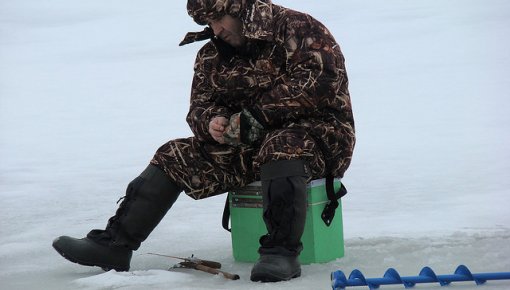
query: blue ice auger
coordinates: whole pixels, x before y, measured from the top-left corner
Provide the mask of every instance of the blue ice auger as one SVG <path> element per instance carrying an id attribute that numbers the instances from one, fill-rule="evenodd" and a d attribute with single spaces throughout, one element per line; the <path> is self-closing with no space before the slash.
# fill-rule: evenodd
<path id="1" fill-rule="evenodd" d="M 448 285 L 452 282 L 469 281 L 473 281 L 478 285 L 485 283 L 488 280 L 503 280 L 510 279 L 510 272 L 486 273 L 472 274 L 466 266 L 460 264 L 453 275 L 436 275 L 432 269 L 428 267 L 424 267 L 420 272 L 418 276 L 413 276 L 401 277 L 395 269 L 389 268 L 385 273 L 383 278 L 365 278 L 363 274 L 357 269 L 353 270 L 347 279 L 343 272 L 339 270 L 331 273 L 332 285 L 333 290 L 337 290 L 344 289 L 349 286 L 367 286 L 371 289 L 378 289 L 381 285 L 398 284 L 403 284 L 405 288 L 409 288 L 413 287 L 418 283 L 430 283 L 437 282 L 442 286 Z"/>

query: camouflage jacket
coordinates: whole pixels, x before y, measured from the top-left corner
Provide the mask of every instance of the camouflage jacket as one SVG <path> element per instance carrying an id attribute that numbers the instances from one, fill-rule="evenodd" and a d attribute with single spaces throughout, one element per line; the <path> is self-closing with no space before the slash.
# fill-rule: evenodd
<path id="1" fill-rule="evenodd" d="M 195 63 L 190 105 L 187 121 L 196 137 L 203 142 L 215 142 L 208 132 L 208 124 L 213 116 L 223 116 L 228 118 L 233 114 L 247 109 L 266 130 L 282 128 L 303 128 L 309 132 L 320 145 L 328 164 L 328 171 L 335 176 L 342 177 L 350 162 L 355 142 L 355 132 L 344 59 L 339 46 L 327 28 L 317 20 L 306 14 L 273 4 L 268 0 L 248 0 L 245 8 L 239 16 L 243 22 L 243 30 L 248 41 L 243 49 L 236 50 L 219 39 L 213 39 L 203 46 L 198 53 Z"/>

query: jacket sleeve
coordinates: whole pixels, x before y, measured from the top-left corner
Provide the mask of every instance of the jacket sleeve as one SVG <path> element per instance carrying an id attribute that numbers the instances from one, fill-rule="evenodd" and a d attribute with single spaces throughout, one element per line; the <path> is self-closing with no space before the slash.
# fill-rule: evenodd
<path id="1" fill-rule="evenodd" d="M 211 73 L 212 61 L 214 61 L 216 50 L 212 48 L 210 43 L 204 46 L 198 53 L 194 66 L 194 73 L 190 101 L 190 108 L 188 113 L 186 119 L 194 135 L 201 141 L 216 142 L 209 133 L 208 130 L 209 123 L 212 118 L 216 116 L 223 116 L 228 119 L 231 114 L 227 108 L 217 104 L 212 86 L 208 77 Z"/>
<path id="2" fill-rule="evenodd" d="M 275 84 L 271 89 L 262 93 L 258 103 L 250 110 L 254 117 L 266 127 L 277 127 L 287 121 L 300 119 L 325 108 L 333 106 L 338 91 L 342 83 L 346 81 L 343 56 L 333 37 L 323 25 L 311 18 L 303 16 L 288 22 L 278 37 L 281 39 L 286 51 L 286 70 L 280 81 Z"/>

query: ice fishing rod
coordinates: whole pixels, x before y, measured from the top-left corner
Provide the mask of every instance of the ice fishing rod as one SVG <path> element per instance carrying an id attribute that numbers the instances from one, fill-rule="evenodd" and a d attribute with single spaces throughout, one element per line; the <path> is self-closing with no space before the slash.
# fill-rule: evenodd
<path id="1" fill-rule="evenodd" d="M 483 273 L 473 274 L 471 272 L 465 265 L 459 265 L 453 274 L 449 275 L 436 275 L 430 267 L 424 267 L 420 272 L 418 276 L 413 276 L 401 277 L 399 273 L 393 268 L 389 268 L 385 273 L 383 278 L 365 278 L 361 271 L 357 269 L 353 270 L 347 279 L 344 273 L 340 270 L 331 273 L 332 286 L 333 290 L 339 290 L 344 289 L 349 286 L 368 286 L 370 290 L 377 289 L 382 285 L 401 284 L 406 288 L 410 288 L 419 283 L 431 283 L 438 282 L 442 286 L 448 286 L 451 282 L 470 281 L 474 281 L 478 285 L 484 284 L 488 280 L 505 280 L 510 279 L 510 272 Z"/>
<path id="2" fill-rule="evenodd" d="M 169 269 L 176 268 L 184 268 L 193 269 L 205 272 L 216 275 L 220 274 L 227 279 L 233 280 L 237 280 L 240 278 L 239 275 L 230 273 L 220 270 L 221 266 L 221 263 L 214 261 L 199 259 L 193 256 L 186 258 L 179 257 L 175 256 L 152 253 L 146 253 L 146 254 L 176 259 L 183 260 Z"/>
<path id="3" fill-rule="evenodd" d="M 156 253 L 146 253 L 146 254 L 175 259 L 182 260 L 186 262 L 188 262 L 200 264 L 213 268 L 218 269 L 220 269 L 222 265 L 218 262 L 200 259 L 197 258 L 192 255 L 191 257 L 185 258 L 176 256 L 160 254 Z"/>

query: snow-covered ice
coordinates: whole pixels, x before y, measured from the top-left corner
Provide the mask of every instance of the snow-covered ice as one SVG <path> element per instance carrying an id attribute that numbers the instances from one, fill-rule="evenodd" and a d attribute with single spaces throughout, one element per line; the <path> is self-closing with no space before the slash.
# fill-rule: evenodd
<path id="1" fill-rule="evenodd" d="M 357 129 L 358 141 L 352 165 L 343 180 L 351 193 L 344 199 L 344 229 L 346 241 L 346 257 L 329 263 L 303 266 L 303 277 L 287 282 L 266 284 L 248 282 L 251 264 L 234 262 L 231 253 L 230 236 L 220 226 L 224 195 L 196 202 L 183 195 L 158 227 L 132 258 L 132 271 L 127 273 L 109 272 L 68 263 L 51 248 L 52 239 L 60 235 L 83 236 L 89 229 L 103 227 L 116 208 L 115 201 L 124 194 L 125 187 L 147 164 L 155 150 L 166 141 L 191 134 L 186 121 L 193 62 L 200 43 L 178 48 L 178 43 L 186 32 L 201 29 L 186 15 L 185 2 L 156 0 L 136 1 L 0 0 L 0 289 L 330 289 L 330 272 L 340 269 L 347 273 L 358 267 L 369 277 L 380 277 L 388 267 L 397 268 L 403 276 L 416 275 L 423 266 L 431 266 L 438 274 L 451 274 L 458 264 L 465 264 L 474 272 L 510 272 L 510 2 L 503 0 L 449 0 L 325 1 L 283 0 L 276 3 L 308 12 L 326 24 L 340 43 L 346 58 Z M 225 271 L 239 273 L 241 281 L 232 281 L 196 271 L 165 271 L 177 261 L 143 254 L 149 251 L 180 256 L 194 255 L 222 263 Z M 456 289 L 509 289 L 510 281 L 492 281 L 479 288 L 471 282 L 451 284 Z M 419 289 L 436 289 L 439 285 L 420 285 Z"/>

